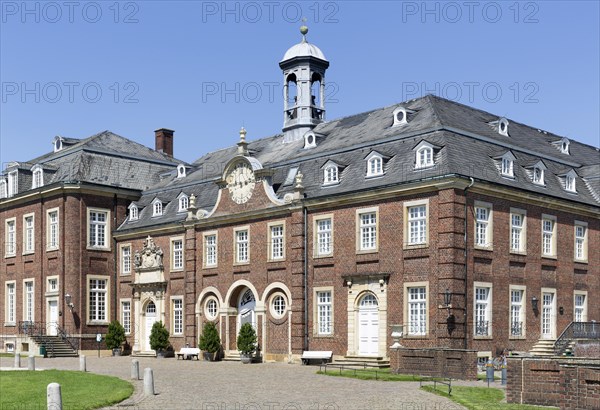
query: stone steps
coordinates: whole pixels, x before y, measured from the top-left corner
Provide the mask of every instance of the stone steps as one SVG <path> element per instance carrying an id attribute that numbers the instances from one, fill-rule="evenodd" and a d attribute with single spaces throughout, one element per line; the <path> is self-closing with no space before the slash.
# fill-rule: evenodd
<path id="1" fill-rule="evenodd" d="M 543 356 L 547 357 L 550 356 L 554 356 L 554 345 L 556 341 L 555 339 L 540 339 L 532 348 L 529 353 L 535 356 Z"/>
<path id="2" fill-rule="evenodd" d="M 332 364 L 356 367 L 385 368 L 390 368 L 390 360 L 381 356 L 344 356 L 344 359 L 335 359 Z"/>
<path id="3" fill-rule="evenodd" d="M 38 353 L 41 345 L 45 346 L 47 354 L 47 357 L 79 357 L 78 353 L 67 343 L 63 341 L 60 337 L 56 336 L 49 336 L 31 336 L 30 339 L 34 342 L 36 346 L 35 348 Z"/>

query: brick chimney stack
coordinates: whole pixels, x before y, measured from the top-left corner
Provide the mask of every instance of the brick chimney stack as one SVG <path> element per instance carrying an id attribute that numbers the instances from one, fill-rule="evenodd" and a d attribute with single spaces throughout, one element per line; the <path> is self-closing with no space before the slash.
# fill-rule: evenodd
<path id="1" fill-rule="evenodd" d="M 166 128 L 162 128 L 155 131 L 155 150 L 166 154 L 172 157 L 173 155 L 173 143 L 174 131 Z"/>

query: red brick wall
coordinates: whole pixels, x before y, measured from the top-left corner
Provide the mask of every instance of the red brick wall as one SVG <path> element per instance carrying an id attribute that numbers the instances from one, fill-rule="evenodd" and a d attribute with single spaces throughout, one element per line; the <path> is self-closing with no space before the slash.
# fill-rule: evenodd
<path id="1" fill-rule="evenodd" d="M 390 355 L 390 367 L 393 372 L 401 374 L 409 374 L 469 380 L 477 380 L 477 352 L 472 350 L 446 349 L 415 349 L 401 348 L 399 349 L 392 349 Z"/>

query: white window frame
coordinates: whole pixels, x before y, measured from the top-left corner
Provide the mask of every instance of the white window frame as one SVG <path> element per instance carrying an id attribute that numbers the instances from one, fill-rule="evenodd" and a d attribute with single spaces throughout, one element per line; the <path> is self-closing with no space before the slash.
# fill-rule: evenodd
<path id="1" fill-rule="evenodd" d="M 104 250 L 108 251 L 111 249 L 110 240 L 111 224 L 110 219 L 111 213 L 110 209 L 96 208 L 89 207 L 91 208 L 87 208 L 87 249 L 94 250 Z M 105 215 L 105 221 L 93 221 L 92 214 L 98 215 L 103 214 Z M 102 229 L 103 232 L 104 244 L 99 246 L 99 236 Z M 92 231 L 95 230 L 94 238 L 92 238 Z M 92 229 L 92 224 L 97 228 Z"/>
<path id="2" fill-rule="evenodd" d="M 547 258 L 557 258 L 557 220 L 556 216 L 542 214 L 541 223 L 541 251 L 542 257 Z M 550 230 L 547 229 L 547 222 L 551 223 L 552 229 Z"/>
<path id="3" fill-rule="evenodd" d="M 109 323 L 111 315 L 110 314 L 110 276 L 98 275 L 86 275 L 86 298 L 87 308 L 86 323 L 89 325 L 105 325 Z M 92 318 L 92 313 L 97 317 L 102 310 L 98 307 L 94 313 L 91 308 L 92 304 L 92 292 L 98 295 L 97 302 L 99 302 L 103 293 L 104 302 L 104 319 L 99 319 L 96 317 Z M 100 289 L 92 288 L 92 281 L 105 281 L 105 285 L 104 289 Z"/>
<path id="4" fill-rule="evenodd" d="M 8 173 L 8 196 L 9 198 L 14 196 L 18 194 L 18 172 L 19 171 L 15 170 Z"/>
<path id="5" fill-rule="evenodd" d="M 339 169 L 338 165 L 334 164 L 330 164 L 326 166 L 325 167 L 323 171 L 323 185 L 331 185 L 338 184 L 339 182 Z"/>
<path id="6" fill-rule="evenodd" d="M 15 326 L 16 322 L 17 310 L 16 312 L 17 291 L 16 280 L 5 281 L 5 326 Z M 8 292 L 10 287 L 12 287 L 12 291 Z"/>
<path id="7" fill-rule="evenodd" d="M 285 221 L 276 221 L 267 224 L 268 233 L 268 247 L 267 251 L 268 253 L 269 261 L 280 261 L 285 260 L 286 256 L 285 247 L 286 249 L 286 242 L 285 238 L 286 232 L 285 225 Z M 274 235 L 275 230 L 281 231 Z"/>
<path id="8" fill-rule="evenodd" d="M 415 157 L 415 169 L 423 169 L 431 167 L 435 165 L 434 158 L 434 151 L 432 146 L 428 145 L 425 145 L 416 150 Z"/>
<path id="9" fill-rule="evenodd" d="M 371 253 L 378 252 L 379 236 L 379 207 L 370 207 L 372 208 L 356 209 L 356 253 Z M 370 220 L 366 221 L 363 217 L 369 215 L 375 215 L 375 221 Z"/>
<path id="10" fill-rule="evenodd" d="M 505 177 L 513 178 L 514 176 L 514 160 L 510 157 L 506 155 L 501 158 L 501 175 Z"/>
<path id="11" fill-rule="evenodd" d="M 0 199 L 7 198 L 8 196 L 8 189 L 7 182 L 4 178 L 0 178 Z"/>
<path id="12" fill-rule="evenodd" d="M 586 322 L 588 321 L 588 291 L 575 290 L 573 300 L 573 321 Z M 583 305 L 578 307 L 577 301 L 578 297 L 583 297 Z M 577 320 L 579 315 L 581 315 L 580 320 Z"/>
<path id="13" fill-rule="evenodd" d="M 545 186 L 545 169 L 539 165 L 535 165 L 533 168 L 532 175 L 532 182 L 537 185 L 544 186 Z M 536 175 L 536 171 L 540 173 Z"/>
<path id="14" fill-rule="evenodd" d="M 16 242 L 16 217 L 6 219 L 5 224 L 5 257 L 12 257 L 16 256 L 17 243 Z"/>
<path id="15" fill-rule="evenodd" d="M 35 282 L 34 278 L 27 278 L 23 280 L 23 308 L 22 313 L 23 321 L 35 322 L 35 304 L 36 300 L 35 295 Z M 29 289 L 29 284 L 31 286 Z"/>
<path id="16" fill-rule="evenodd" d="M 318 258 L 321 257 L 329 257 L 333 256 L 334 245 L 334 241 L 333 237 L 334 233 L 334 218 L 333 214 L 323 214 L 315 216 L 313 226 L 314 226 L 313 243 L 314 243 L 313 250 L 314 257 Z"/>
<path id="17" fill-rule="evenodd" d="M 187 195 L 183 194 L 181 194 L 178 200 L 178 212 L 185 212 L 188 210 L 189 204 L 189 199 Z"/>
<path id="18" fill-rule="evenodd" d="M 526 339 L 526 323 L 527 293 L 526 286 L 518 285 L 509 285 L 509 330 L 508 328 L 509 339 Z M 515 318 L 517 318 L 520 325 L 520 334 L 514 334 L 513 327 L 513 323 L 515 323 Z M 513 292 L 519 292 L 521 296 L 521 301 L 517 302 L 513 301 Z M 513 307 L 519 307 L 518 316 L 514 314 Z"/>
<path id="19" fill-rule="evenodd" d="M 46 210 L 47 228 L 47 242 L 46 251 L 54 251 L 59 249 L 60 245 L 60 215 L 59 208 L 58 207 L 54 208 Z M 55 220 L 53 220 L 53 215 L 55 215 Z"/>
<path id="20" fill-rule="evenodd" d="M 406 338 L 420 338 L 427 337 L 430 328 L 429 325 L 429 281 L 422 281 L 420 282 L 404 282 L 404 305 L 405 331 L 404 333 Z M 419 289 L 424 289 L 424 299 L 411 299 L 412 289 L 416 289 L 419 294 L 422 293 Z M 413 305 L 415 305 L 419 312 L 416 316 L 420 316 L 424 313 L 424 320 L 420 317 L 416 318 L 416 324 L 412 324 L 415 322 L 415 317 L 413 315 Z"/>
<path id="21" fill-rule="evenodd" d="M 213 268 L 218 266 L 218 231 L 211 231 L 203 233 L 203 268 Z M 214 238 L 214 243 L 209 242 L 210 238 Z"/>
<path id="22" fill-rule="evenodd" d="M 315 287 L 313 295 L 314 301 L 313 321 L 314 325 L 313 334 L 316 337 L 332 337 L 334 334 L 334 291 L 333 287 Z M 330 320 L 326 323 L 321 320 L 324 316 Z M 327 300 L 321 298 L 321 296 L 325 296 L 329 294 Z"/>
<path id="23" fill-rule="evenodd" d="M 33 254 L 35 251 L 35 213 L 29 213 L 24 215 L 23 216 L 23 255 L 29 254 Z"/>
<path id="24" fill-rule="evenodd" d="M 41 166 L 37 165 L 35 165 L 32 169 L 32 189 L 35 189 L 43 186 L 44 185 L 43 174 L 43 170 Z"/>
<path id="25" fill-rule="evenodd" d="M 574 175 L 568 172 L 565 176 L 565 190 L 572 193 L 577 193 L 576 184 L 576 179 Z"/>
<path id="26" fill-rule="evenodd" d="M 233 237 L 234 243 L 234 264 L 246 264 L 250 263 L 250 233 L 249 226 L 235 228 Z"/>
<path id="27" fill-rule="evenodd" d="M 543 330 L 544 312 L 544 294 L 547 293 L 553 294 L 552 300 L 551 311 L 552 314 L 550 318 L 549 324 L 551 332 L 549 339 L 555 339 L 557 336 L 557 316 L 558 312 L 557 305 L 557 292 L 555 288 L 541 288 L 541 292 L 539 300 L 539 307 L 540 315 L 539 313 L 540 327 L 540 337 L 544 338 Z"/>
<path id="28" fill-rule="evenodd" d="M 475 201 L 473 212 L 474 214 L 474 247 L 478 249 L 491 250 L 493 249 L 493 208 L 491 203 L 479 201 Z M 482 214 L 479 213 L 479 210 L 486 210 L 487 219 L 481 218 Z"/>
<path id="29" fill-rule="evenodd" d="M 492 283 L 486 282 L 474 282 L 473 289 L 473 332 L 474 338 L 491 338 L 493 334 L 493 287 Z M 484 290 L 487 289 L 487 299 L 478 303 L 478 290 Z M 487 322 L 487 333 L 483 334 L 481 329 L 477 329 L 480 322 Z M 479 306 L 484 306 L 483 311 Z M 483 317 L 483 321 L 479 319 Z"/>
<path id="30" fill-rule="evenodd" d="M 172 332 L 173 336 L 183 336 L 184 332 L 185 323 L 184 306 L 183 296 L 171 296 L 171 314 Z M 179 308 L 176 304 L 180 303 Z M 180 316 L 178 319 L 178 313 Z"/>
<path id="31" fill-rule="evenodd" d="M 184 258 L 185 252 L 184 253 L 185 244 L 183 236 L 179 236 L 170 238 L 170 247 L 171 271 L 182 271 L 185 266 L 185 262 Z"/>
<path id="32" fill-rule="evenodd" d="M 130 243 L 119 244 L 120 253 L 119 251 L 120 259 L 119 257 L 120 263 L 120 274 L 124 276 L 125 275 L 130 275 L 132 272 L 133 256 L 133 252 L 132 247 Z"/>
<path id="33" fill-rule="evenodd" d="M 588 223 L 583 221 L 577 221 L 577 219 L 574 223 L 574 261 L 579 262 L 588 263 Z M 580 229 L 583 230 L 583 235 L 581 235 Z"/>
<path id="34" fill-rule="evenodd" d="M 527 219 L 526 210 L 514 208 L 510 208 L 509 221 L 510 226 L 509 235 L 509 245 L 511 253 L 520 254 L 527 254 Z M 516 225 L 514 217 L 520 218 L 521 225 Z"/>
<path id="35" fill-rule="evenodd" d="M 204 303 L 204 314 L 209 321 L 213 321 L 216 320 L 219 314 L 219 308 L 220 304 L 218 299 L 213 295 L 207 297 Z M 211 306 L 213 302 L 214 304 L 215 310 L 214 315 L 211 311 Z"/>
<path id="36" fill-rule="evenodd" d="M 139 209 L 136 205 L 132 203 L 129 207 L 129 221 L 135 221 L 139 219 Z"/>
<path id="37" fill-rule="evenodd" d="M 269 302 L 269 307 L 271 315 L 276 319 L 281 319 L 285 318 L 287 312 L 289 307 L 288 301 L 286 295 L 282 292 L 276 292 L 270 297 Z M 281 302 L 283 302 L 283 311 L 281 311 Z"/>
<path id="38" fill-rule="evenodd" d="M 371 152 L 366 158 L 366 166 L 367 168 L 366 173 L 366 177 L 375 177 L 384 175 L 384 160 L 383 156 L 376 152 Z"/>
<path id="39" fill-rule="evenodd" d="M 152 217 L 162 216 L 163 214 L 163 203 L 159 199 L 155 199 L 152 203 L 152 208 L 153 214 L 152 212 Z"/>
<path id="40" fill-rule="evenodd" d="M 60 287 L 60 280 L 59 275 L 54 275 L 52 276 L 48 276 L 46 279 L 46 291 L 45 295 L 48 296 L 53 296 L 58 295 Z"/>
<path id="41" fill-rule="evenodd" d="M 408 201 L 403 204 L 404 226 L 404 249 L 425 247 L 429 246 L 429 198 L 421 200 Z M 425 214 L 417 217 L 411 216 L 411 210 L 423 208 L 425 208 Z M 418 231 L 417 240 L 413 240 L 413 227 Z M 424 233 L 420 232 L 424 228 Z M 425 224 L 422 227 L 421 224 Z"/>
<path id="42" fill-rule="evenodd" d="M 125 299 L 120 299 L 120 321 L 125 331 L 125 335 L 130 335 L 132 326 L 132 300 L 129 298 Z M 126 305 L 128 308 L 126 309 Z"/>

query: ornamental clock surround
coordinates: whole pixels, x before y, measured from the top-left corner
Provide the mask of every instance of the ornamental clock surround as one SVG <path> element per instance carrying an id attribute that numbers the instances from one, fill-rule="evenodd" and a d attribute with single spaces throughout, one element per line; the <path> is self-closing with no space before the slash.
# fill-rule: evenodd
<path id="1" fill-rule="evenodd" d="M 227 186 L 232 200 L 238 204 L 246 203 L 251 198 L 256 182 L 256 180 L 253 172 L 249 165 L 245 162 L 238 162 L 229 172 L 226 178 Z"/>

